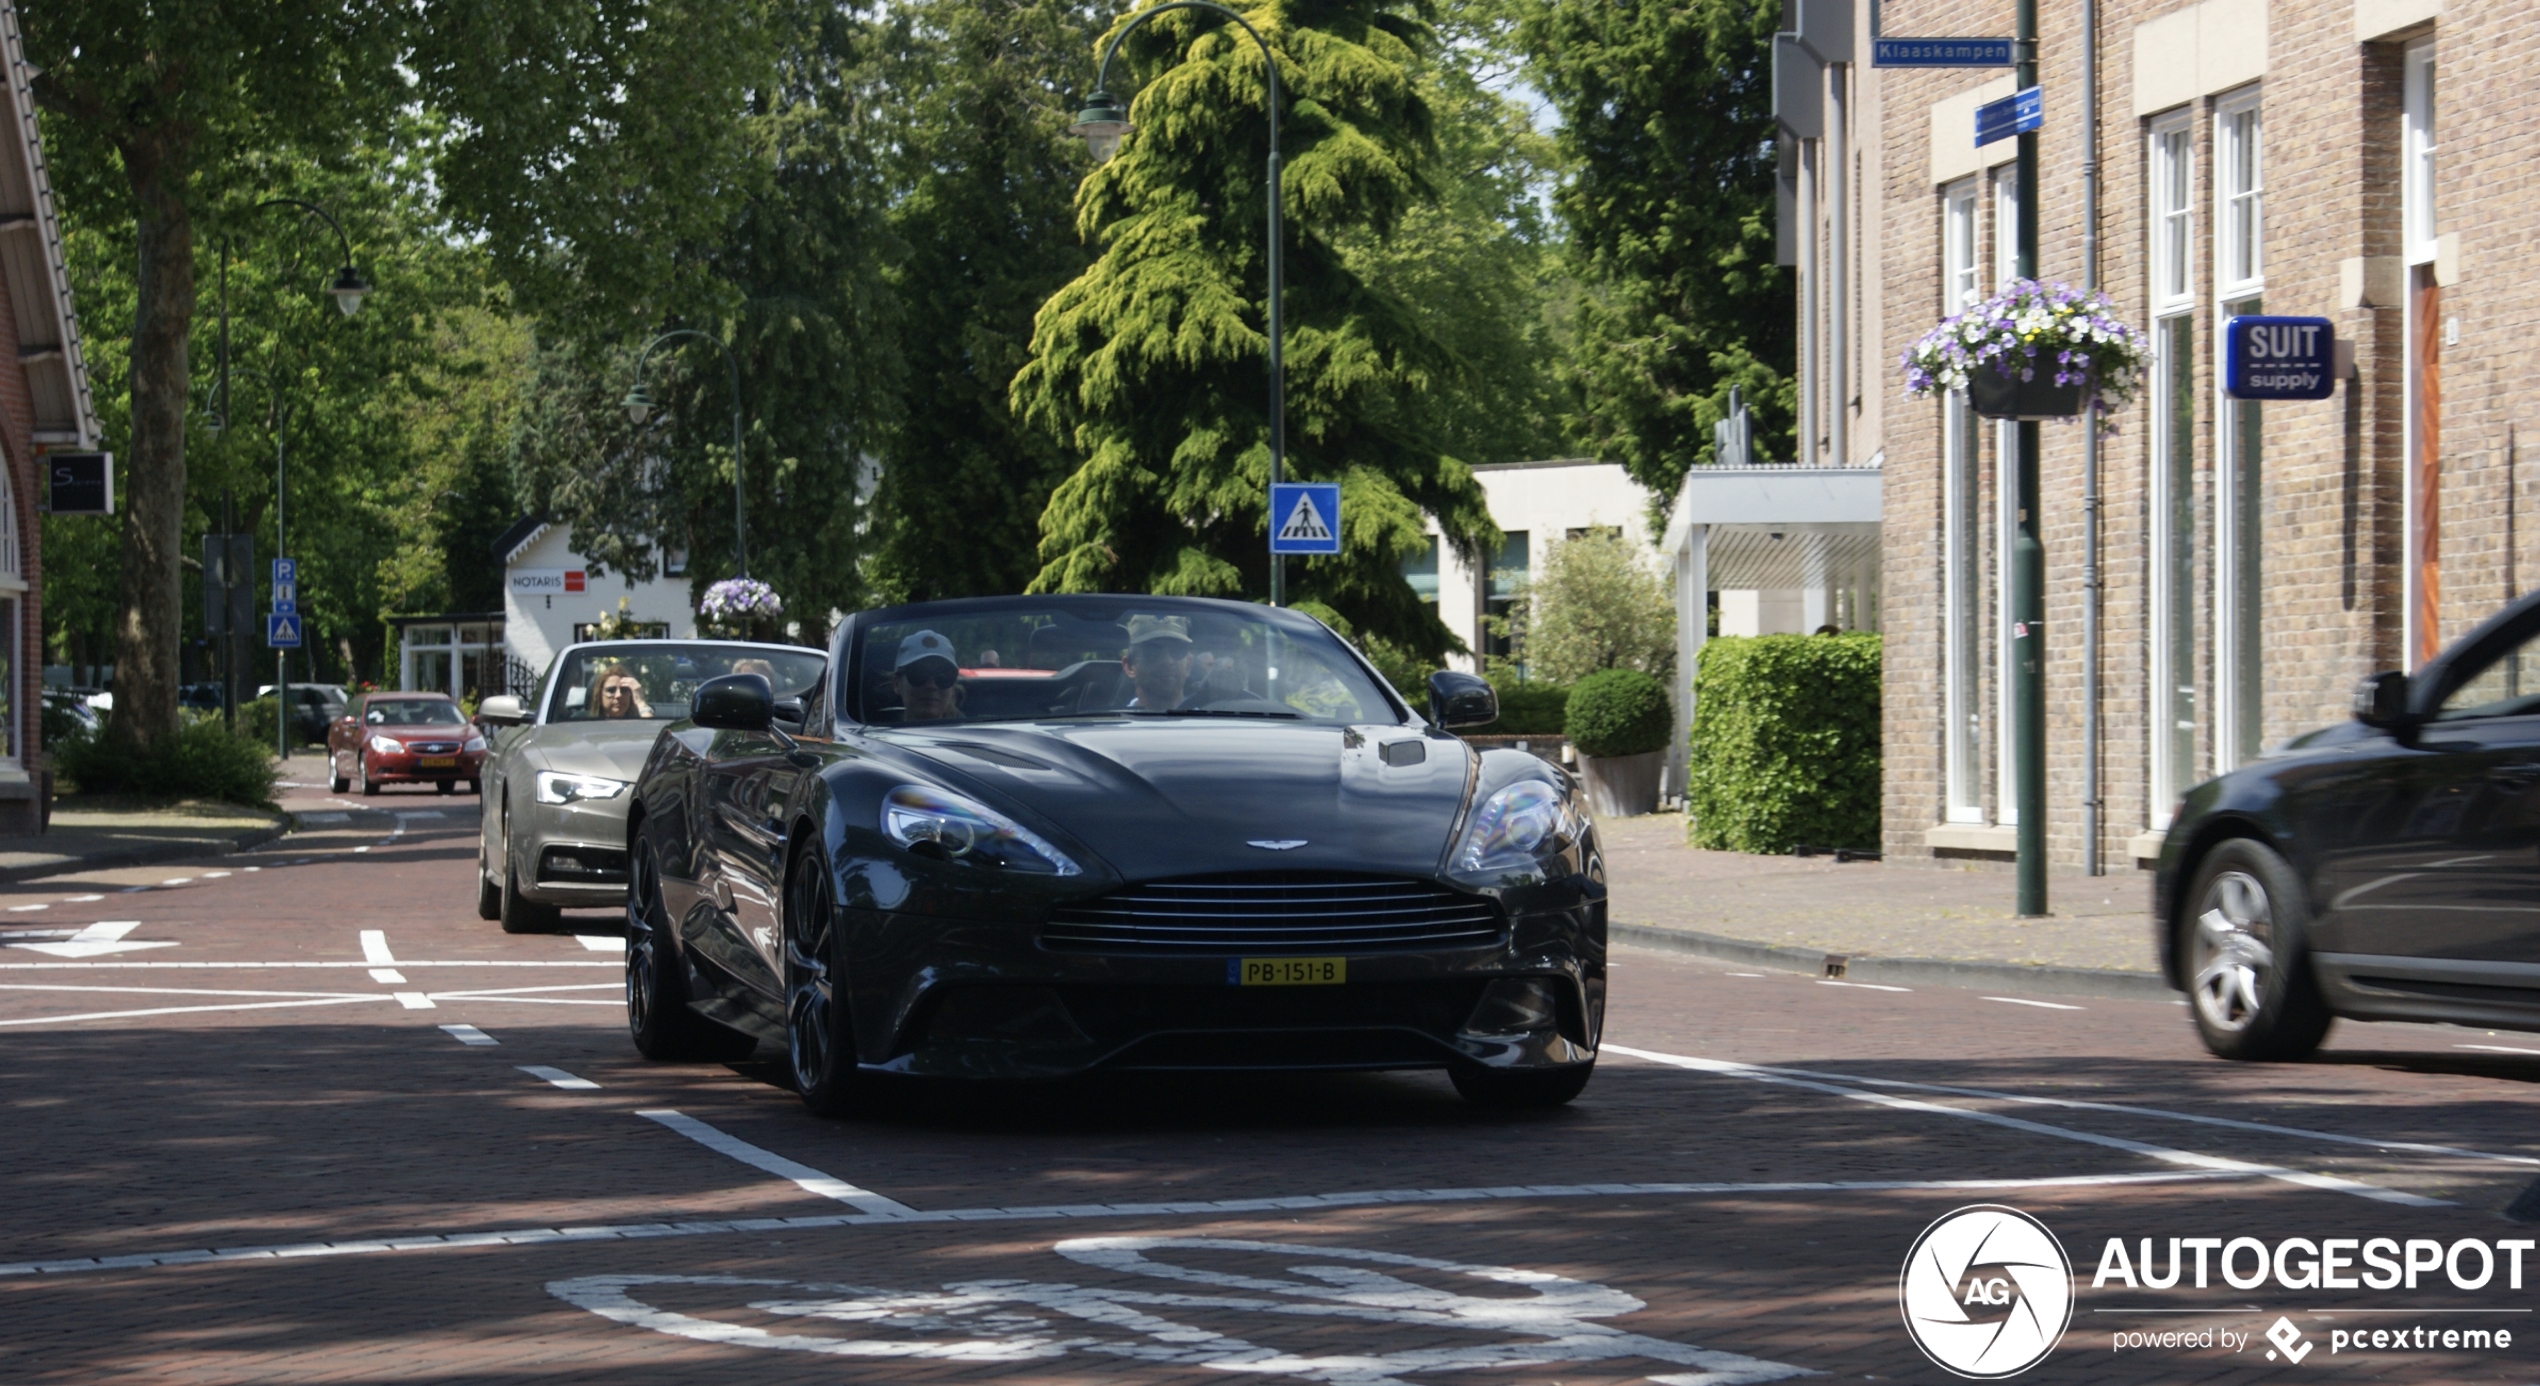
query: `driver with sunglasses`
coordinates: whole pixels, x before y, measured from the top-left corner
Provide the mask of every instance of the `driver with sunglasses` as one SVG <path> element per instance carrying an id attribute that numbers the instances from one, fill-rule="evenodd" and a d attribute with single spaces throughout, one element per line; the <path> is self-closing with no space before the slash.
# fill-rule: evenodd
<path id="1" fill-rule="evenodd" d="M 959 681 L 959 667 L 950 641 L 932 630 L 921 630 L 906 637 L 901 643 L 892 673 L 892 685 L 903 707 L 902 723 L 909 724 L 958 720 L 961 716 L 956 691 Z"/>

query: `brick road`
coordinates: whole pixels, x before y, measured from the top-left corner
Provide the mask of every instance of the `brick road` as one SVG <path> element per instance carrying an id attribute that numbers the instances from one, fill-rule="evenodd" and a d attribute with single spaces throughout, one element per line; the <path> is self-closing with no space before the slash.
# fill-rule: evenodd
<path id="1" fill-rule="evenodd" d="M 578 914 L 556 935 L 510 938 L 472 916 L 473 800 L 410 793 L 344 801 L 302 788 L 293 808 L 342 815 L 253 854 L 0 888 L 0 943 L 0 977 L 1 1382 L 810 1381 L 1225 1382 L 1230 1372 L 1317 1382 L 1731 1383 L 1795 1377 L 1953 1381 L 1910 1342 L 1898 1312 L 1899 1267 L 1924 1226 L 1963 1204 L 2007 1203 L 2045 1222 L 2077 1265 L 2071 1330 L 2025 1381 L 2535 1380 L 2534 1288 L 2457 1290 L 2436 1271 L 2415 1291 L 2091 1287 L 2108 1238 L 2515 1239 L 2535 1232 L 2501 1213 L 2540 1173 L 2540 1038 L 2418 1026 L 2344 1026 L 2314 1064 L 2239 1068 L 2204 1058 L 2176 1005 L 1846 986 L 1632 951 L 1618 954 L 1606 1058 L 1585 1097 L 1557 1114 L 1476 1113 L 1437 1075 L 1112 1080 L 1044 1091 L 912 1091 L 867 1120 L 812 1120 L 767 1065 L 664 1067 L 640 1062 L 623 1036 L 612 920 Z M 2515 1334 L 2507 1350 L 2329 1352 L 2333 1331 L 2478 1325 Z M 2227 1329 L 2247 1347 L 2111 1351 L 2114 1332 Z M 2302 1365 L 2264 1358 L 2279 1316 L 2305 1334 Z"/>

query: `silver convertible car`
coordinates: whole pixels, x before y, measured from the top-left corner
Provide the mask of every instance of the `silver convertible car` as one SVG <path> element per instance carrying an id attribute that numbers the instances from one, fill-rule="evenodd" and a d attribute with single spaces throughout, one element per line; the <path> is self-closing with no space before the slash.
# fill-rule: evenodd
<path id="1" fill-rule="evenodd" d="M 482 773 L 478 913 L 514 934 L 553 928 L 561 908 L 621 908 L 626 896 L 628 792 L 663 728 L 690 716 L 690 701 L 700 683 L 732 673 L 758 674 L 775 690 L 780 714 L 800 707 L 785 701 L 819 685 L 827 662 L 821 653 L 795 646 L 692 640 L 600 641 L 570 646 L 553 659 L 528 702 L 510 695 L 485 698 L 476 713 L 493 743 Z"/>

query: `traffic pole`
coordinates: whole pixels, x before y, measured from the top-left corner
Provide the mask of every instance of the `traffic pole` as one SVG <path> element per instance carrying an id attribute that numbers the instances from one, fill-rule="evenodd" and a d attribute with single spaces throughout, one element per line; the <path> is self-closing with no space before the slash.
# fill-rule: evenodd
<path id="1" fill-rule="evenodd" d="M 2036 918 L 2047 914 L 2044 689 L 2042 659 L 2044 640 L 2043 548 L 2040 535 L 2040 424 L 2032 420 L 2017 423 L 2016 522 L 2013 580 L 2013 723 L 2017 818 L 2017 915 Z M 2033 280 L 2037 276 L 2039 206 L 2039 152 L 2037 131 L 2028 129 L 2017 136 L 2017 178 L 2020 191 L 2016 255 L 2017 276 Z M 2015 88 L 2023 91 L 2038 84 L 2036 0 L 2016 0 Z"/>

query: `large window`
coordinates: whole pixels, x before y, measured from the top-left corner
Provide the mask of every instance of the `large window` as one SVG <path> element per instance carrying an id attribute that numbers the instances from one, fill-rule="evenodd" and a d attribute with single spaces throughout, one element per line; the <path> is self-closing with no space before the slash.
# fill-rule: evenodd
<path id="1" fill-rule="evenodd" d="M 2262 542 L 2264 511 L 2261 404 L 2222 395 L 2218 380 L 2213 567 L 2214 672 L 2213 767 L 2217 774 L 2246 762 L 2262 750 Z M 2263 283 L 2261 126 L 2258 93 L 2254 89 L 2230 96 L 2217 104 L 2215 127 L 2215 274 L 2219 317 L 2260 314 Z"/>
<path id="2" fill-rule="evenodd" d="M 2014 550 L 2019 527 L 2016 495 L 2019 423 L 2004 421 L 1995 425 L 1995 468 L 1993 532 L 1994 606 L 1991 629 L 1996 713 L 1996 821 L 2003 824 L 2016 823 L 2017 786 L 2013 681 L 2006 661 L 2007 653 L 2015 648 L 2010 630 L 2016 600 Z M 2005 166 L 1994 173 L 1994 281 L 1997 288 L 2019 276 L 2018 247 L 2022 209 L 2016 166 Z"/>
<path id="3" fill-rule="evenodd" d="M 2255 292 L 2263 278 L 2261 128 L 2258 92 L 2252 90 L 2230 96 L 2218 104 L 2216 126 L 2217 181 L 2216 196 L 2216 273 L 2219 295 L 2227 299 Z"/>
<path id="4" fill-rule="evenodd" d="M 2197 781 L 2197 593 L 2198 523 L 2194 445 L 2195 431 L 2192 129 L 2184 112 L 2154 123 L 2149 133 L 2147 167 L 2151 299 L 2153 310 L 2151 393 L 2151 564 L 2150 775 L 2148 815 L 2153 827 L 2165 827 L 2180 795 Z"/>
<path id="5" fill-rule="evenodd" d="M 1943 524 L 1945 819 L 1951 822 L 1983 822 L 1981 751 L 1982 607 L 1980 509 L 1980 432 L 1963 392 L 1951 392 L 1944 402 Z M 1952 314 L 1981 298 L 1978 182 L 1969 178 L 1943 191 L 1943 312 Z"/>
<path id="6" fill-rule="evenodd" d="M 1529 577 L 1529 534 L 1524 531 L 1504 531 L 1502 548 L 1489 565 L 1485 580 L 1484 654 L 1508 658 L 1522 658 L 1518 651 L 1519 635 L 1510 625 L 1511 612 Z"/>

